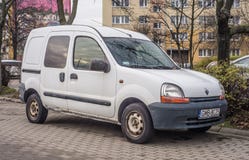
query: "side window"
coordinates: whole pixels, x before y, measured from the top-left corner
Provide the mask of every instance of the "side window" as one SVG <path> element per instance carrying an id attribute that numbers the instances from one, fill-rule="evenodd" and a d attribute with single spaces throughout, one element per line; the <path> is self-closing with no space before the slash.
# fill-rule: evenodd
<path id="1" fill-rule="evenodd" d="M 73 65 L 75 69 L 84 70 L 91 70 L 91 62 L 94 60 L 106 60 L 105 56 L 102 50 L 96 41 L 91 38 L 87 37 L 77 37 L 75 41 L 74 53 L 73 64 Z"/>
<path id="2" fill-rule="evenodd" d="M 68 36 L 53 36 L 52 38 L 51 36 L 48 42 L 46 52 L 45 59 L 44 63 L 45 67 L 60 68 L 64 68 L 66 65 L 66 63 L 68 51 L 70 37 Z"/>
<path id="3" fill-rule="evenodd" d="M 26 55 L 26 56 L 25 60 L 27 64 L 38 65 L 40 65 L 41 61 L 40 62 L 41 57 L 41 53 L 42 47 L 44 41 L 44 37 L 35 37 L 31 38 L 28 44 Z"/>

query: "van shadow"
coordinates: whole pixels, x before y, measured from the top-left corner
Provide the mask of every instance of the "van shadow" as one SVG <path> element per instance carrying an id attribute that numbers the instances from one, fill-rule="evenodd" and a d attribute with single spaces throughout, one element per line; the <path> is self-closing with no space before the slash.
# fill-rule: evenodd
<path id="1" fill-rule="evenodd" d="M 61 115 L 52 116 L 48 117 L 47 121 L 45 123 L 46 125 L 50 125 L 67 130 L 70 130 L 79 132 L 87 134 L 94 134 L 103 136 L 103 137 L 120 139 L 121 141 L 125 141 L 125 139 L 122 133 L 121 128 L 119 125 L 87 119 L 86 118 L 78 117 L 70 115 L 60 114 Z M 153 139 L 150 141 L 149 145 L 152 144 L 163 145 L 172 143 L 185 144 L 185 145 L 189 143 L 193 144 L 197 144 L 197 145 L 206 143 L 208 144 L 225 140 L 230 139 L 229 137 L 223 135 L 215 134 L 210 132 L 204 133 L 196 133 L 185 130 L 169 130 L 161 131 L 155 130 Z"/>

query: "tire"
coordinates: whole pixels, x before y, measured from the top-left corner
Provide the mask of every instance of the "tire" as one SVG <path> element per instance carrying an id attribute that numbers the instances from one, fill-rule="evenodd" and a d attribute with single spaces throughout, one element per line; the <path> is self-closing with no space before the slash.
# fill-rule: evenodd
<path id="1" fill-rule="evenodd" d="M 127 139 L 129 141 L 133 143 L 141 144 L 149 141 L 153 136 L 154 130 L 152 122 L 150 115 L 148 111 L 144 106 L 143 104 L 139 103 L 134 103 L 129 105 L 128 105 L 123 112 L 121 119 L 121 128 L 124 135 Z"/>
<path id="2" fill-rule="evenodd" d="M 29 122 L 34 123 L 42 124 L 46 120 L 48 112 L 48 110 L 43 106 L 41 101 L 38 95 L 36 94 L 31 94 L 33 95 L 29 96 L 26 104 L 26 115 L 29 121 Z"/>
<path id="3" fill-rule="evenodd" d="M 206 126 L 208 127 L 194 128 L 189 129 L 190 131 L 198 133 L 204 133 L 212 127 L 210 126 Z"/>

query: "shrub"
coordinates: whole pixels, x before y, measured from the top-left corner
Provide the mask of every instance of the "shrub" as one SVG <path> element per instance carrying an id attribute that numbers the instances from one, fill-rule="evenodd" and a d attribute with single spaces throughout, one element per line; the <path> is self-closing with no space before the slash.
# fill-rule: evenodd
<path id="1" fill-rule="evenodd" d="M 248 77 L 249 79 L 249 73 L 247 69 L 239 68 L 234 66 L 222 65 L 218 65 L 220 66 L 215 66 L 211 68 L 207 69 L 203 69 L 201 70 L 217 78 L 221 83 L 224 87 L 226 100 L 228 101 L 228 115 L 232 116 L 235 115 L 243 110 L 249 111 L 249 82 Z"/>
<path id="2" fill-rule="evenodd" d="M 18 93 L 15 89 L 4 86 L 2 86 L 1 90 L 0 95 L 5 95 Z"/>
<path id="3" fill-rule="evenodd" d="M 206 68 L 207 65 L 213 61 L 217 61 L 217 57 L 210 57 L 206 58 L 202 59 L 202 60 L 194 65 L 194 68 L 198 68 L 196 69 L 202 68 Z"/>

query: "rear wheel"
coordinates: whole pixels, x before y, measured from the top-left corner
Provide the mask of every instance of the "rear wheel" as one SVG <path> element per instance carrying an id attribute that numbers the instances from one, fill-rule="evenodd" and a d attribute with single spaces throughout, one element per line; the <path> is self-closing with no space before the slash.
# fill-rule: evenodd
<path id="1" fill-rule="evenodd" d="M 210 126 L 206 126 L 208 127 L 194 128 L 189 129 L 190 131 L 200 133 L 204 133 L 212 127 Z"/>
<path id="2" fill-rule="evenodd" d="M 33 95 L 29 96 L 26 104 L 26 115 L 28 119 L 31 123 L 44 123 L 45 119 L 46 120 L 48 112 L 48 110 L 43 106 L 41 101 L 38 95 L 36 94 L 31 94 Z"/>
<path id="3" fill-rule="evenodd" d="M 122 115 L 121 121 L 121 125 L 122 131 L 124 135 L 130 142 L 137 143 L 144 143 L 148 141 L 152 138 L 154 130 L 153 127 L 151 118 L 149 113 L 146 109 L 143 104 L 139 103 L 135 103 L 128 105 L 125 109 Z"/>

